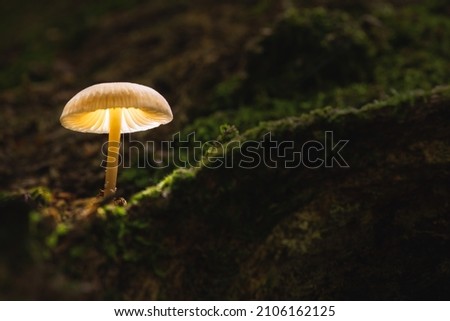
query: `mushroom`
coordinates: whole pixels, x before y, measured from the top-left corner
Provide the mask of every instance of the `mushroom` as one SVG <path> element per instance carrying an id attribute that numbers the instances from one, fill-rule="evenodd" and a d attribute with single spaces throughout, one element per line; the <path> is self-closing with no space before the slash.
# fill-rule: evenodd
<path id="1" fill-rule="evenodd" d="M 114 195 L 116 188 L 120 139 L 121 133 L 129 133 L 147 130 L 169 122 L 173 119 L 172 112 L 168 103 L 162 95 L 150 87 L 128 82 L 112 82 L 97 84 L 86 88 L 75 95 L 65 106 L 60 119 L 62 126 L 71 130 L 90 133 L 109 133 L 107 162 L 104 191 L 104 198 Z"/>

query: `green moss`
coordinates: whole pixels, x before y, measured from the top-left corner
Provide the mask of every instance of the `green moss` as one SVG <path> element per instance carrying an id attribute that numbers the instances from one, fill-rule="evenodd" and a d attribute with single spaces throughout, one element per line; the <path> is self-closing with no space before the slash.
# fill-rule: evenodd
<path id="1" fill-rule="evenodd" d="M 67 224 L 63 223 L 59 223 L 51 234 L 47 236 L 45 243 L 50 249 L 54 249 L 58 244 L 59 239 L 69 232 L 70 228 Z"/>
<path id="2" fill-rule="evenodd" d="M 450 22 L 437 10 L 444 5 L 434 2 L 396 8 L 384 3 L 377 3 L 363 9 L 365 14 L 320 8 L 303 8 L 299 10 L 290 10 L 256 41 L 253 49 L 247 52 L 245 70 L 237 73 L 218 84 L 210 102 L 209 116 L 198 117 L 184 129 L 188 132 L 195 131 L 203 142 L 218 136 L 218 127 L 225 122 L 233 124 L 242 132 L 257 125 L 262 121 L 268 121 L 290 116 L 296 116 L 316 108 L 327 106 L 359 108 L 376 100 L 385 102 L 388 97 L 407 95 L 418 90 L 430 90 L 436 86 L 450 82 L 448 57 L 450 53 L 450 43 L 444 35 L 450 33 Z"/>
<path id="3" fill-rule="evenodd" d="M 239 130 L 235 127 L 237 126 L 226 124 L 222 124 L 220 127 L 220 134 L 217 139 L 219 142 L 224 143 L 228 142 L 237 138 L 239 134 Z"/>
<path id="4" fill-rule="evenodd" d="M 4 192 L 0 192 L 0 204 L 6 203 L 7 201 L 11 199 L 11 194 L 9 193 Z"/>
<path id="5" fill-rule="evenodd" d="M 168 195 L 173 189 L 177 189 L 180 184 L 187 182 L 195 178 L 198 168 L 191 168 L 187 169 L 181 168 L 175 170 L 155 186 L 152 186 L 133 196 L 130 201 L 131 204 L 137 204 L 141 200 L 147 198 L 156 198 L 162 195 Z"/>
<path id="6" fill-rule="evenodd" d="M 121 172 L 120 183 L 143 190 L 132 197 L 129 207 L 103 206 L 91 217 L 74 219 L 75 227 L 66 222 L 43 229 L 43 207 L 54 204 L 51 192 L 41 187 L 34 189 L 25 197 L 0 194 L 1 219 L 0 234 L 7 259 L 28 255 L 29 238 L 43 241 L 53 255 L 45 258 L 62 266 L 68 277 L 97 286 L 101 296 L 148 299 L 148 295 L 170 299 L 274 299 L 315 299 L 358 298 L 381 293 L 394 297 L 406 288 L 406 293 L 416 293 L 410 279 L 428 282 L 432 277 L 423 277 L 409 266 L 418 266 L 431 275 L 437 271 L 448 271 L 448 262 L 430 254 L 430 250 L 445 254 L 448 204 L 444 202 L 448 193 L 448 170 L 449 148 L 445 131 L 450 90 L 448 86 L 432 89 L 435 85 L 448 83 L 448 39 L 444 36 L 449 29 L 447 18 L 437 6 L 393 6 L 377 3 L 361 12 L 319 8 L 289 11 L 254 42 L 249 41 L 250 50 L 243 53 L 247 62 L 244 67 L 218 84 L 201 115 L 212 114 L 194 120 L 183 132 L 194 131 L 202 141 L 217 139 L 224 147 L 207 150 L 207 156 L 220 156 L 230 152 L 239 142 L 258 141 L 270 131 L 275 139 L 299 142 L 320 138 L 324 130 L 333 130 L 344 139 L 350 139 L 347 155 L 351 161 L 351 169 L 268 168 L 262 165 L 249 171 L 238 167 L 239 156 L 235 158 L 231 168 L 208 169 L 206 157 L 197 168 L 152 172 L 133 168 Z M 81 31 L 105 9 L 97 3 L 91 15 L 86 16 Z M 422 287 L 423 294 L 442 293 L 442 281 L 435 289 Z M 177 64 L 168 64 L 159 69 L 167 77 Z M 169 39 L 171 49 L 187 33 L 180 38 Z M 159 79 L 169 87 L 172 82 Z M 333 271 L 333 279 L 330 283 L 329 271 Z M 175 21 L 180 30 L 184 23 Z"/>
<path id="7" fill-rule="evenodd" d="M 119 177 L 119 186 L 123 186 L 132 185 L 137 189 L 141 189 L 148 186 L 152 179 L 150 172 L 144 168 L 132 167 L 130 168 L 125 168 L 120 172 Z"/>
<path id="8" fill-rule="evenodd" d="M 29 190 L 29 195 L 30 193 L 31 198 L 37 205 L 46 206 L 47 206 L 52 202 L 53 198 L 51 191 L 48 188 L 40 186 L 42 187 L 36 187 Z"/>
<path id="9" fill-rule="evenodd" d="M 232 148 L 246 141 L 259 141 L 265 134 L 269 132 L 276 137 L 285 135 L 285 133 L 296 136 L 302 133 L 307 136 L 314 135 L 314 129 L 318 126 L 324 128 L 342 130 L 348 125 L 358 121 L 366 122 L 379 117 L 401 120 L 409 115 L 412 108 L 420 108 L 428 101 L 437 97 L 444 99 L 450 96 L 450 86 L 441 86 L 429 91 L 419 90 L 402 93 L 393 92 L 391 96 L 385 100 L 372 102 L 359 108 L 339 108 L 327 107 L 313 110 L 300 116 L 283 118 L 275 121 L 262 122 L 258 125 L 240 134 L 235 127 L 227 125 L 222 127 L 222 136 L 228 143 L 219 148 L 214 149 L 208 156 L 220 156 L 238 149 Z M 207 160 L 204 159 L 202 165 L 196 168 L 186 169 L 177 169 L 165 178 L 158 184 L 150 187 L 134 195 L 131 200 L 131 204 L 138 205 L 140 200 L 147 198 L 166 198 L 171 192 L 179 187 L 189 187 L 189 183 L 196 177 L 197 173 L 205 170 Z"/>
<path id="10" fill-rule="evenodd" d="M 299 11 L 291 10 L 275 25 L 272 31 L 261 39 L 255 52 L 250 54 L 246 79 L 240 92 L 244 100 L 250 99 L 258 102 L 270 97 L 288 98 L 305 97 L 305 94 L 326 90 L 335 86 L 357 82 L 372 80 L 372 66 L 377 47 L 363 29 L 360 22 L 344 12 L 327 10 L 323 8 L 314 8 Z"/>
<path id="11" fill-rule="evenodd" d="M 262 165 L 249 171 L 238 167 L 210 169 L 204 166 L 191 169 L 176 169 L 159 183 L 134 195 L 127 209 L 110 206 L 101 207 L 99 215 L 66 238 L 66 254 L 74 244 L 90 251 L 77 250 L 68 258 L 60 254 L 71 273 L 84 281 L 97 280 L 100 271 L 108 271 L 113 277 L 102 279 L 102 289 L 113 289 L 116 298 L 141 296 L 134 293 L 136 284 L 142 289 L 142 279 L 149 280 L 146 293 L 157 293 L 157 297 L 209 299 L 222 298 L 254 299 L 333 298 L 375 297 L 387 291 L 394 297 L 396 291 L 384 282 L 379 282 L 382 292 L 366 280 L 375 274 L 382 280 L 398 280 L 398 274 L 391 272 L 391 261 L 402 271 L 409 271 L 409 265 L 401 262 L 422 247 L 403 242 L 414 238 L 418 245 L 425 239 L 413 229 L 433 230 L 433 245 L 442 245 L 437 225 L 426 221 L 430 218 L 443 220 L 448 206 L 442 201 L 449 187 L 442 175 L 448 175 L 445 165 L 448 155 L 447 144 L 440 143 L 448 136 L 444 126 L 448 114 L 449 86 L 434 89 L 391 94 L 387 100 L 370 103 L 360 108 L 325 107 L 299 115 L 261 123 L 256 127 L 240 133 L 230 124 L 219 128 L 224 148 L 213 151 L 218 154 L 231 152 L 226 146 L 250 140 L 260 140 L 265 133 L 272 132 L 274 139 L 308 140 L 319 139 L 323 130 L 335 130 L 343 139 L 350 139 L 348 155 L 351 161 L 351 169 L 288 169 L 281 166 L 272 169 Z M 393 154 L 408 158 L 419 154 L 413 171 L 388 157 Z M 416 141 L 410 130 L 417 127 L 433 138 L 429 147 L 427 141 Z M 423 193 L 441 203 L 441 209 L 431 211 L 426 208 Z M 368 289 L 369 293 L 346 292 L 353 289 Z M 88 257 L 90 276 L 83 275 Z M 333 281 L 329 287 L 329 271 L 335 271 Z M 118 273 L 127 283 L 116 282 Z M 430 258 L 426 253 L 424 261 L 413 261 L 419 265 Z M 390 257 L 389 263 L 379 259 L 386 255 Z M 352 282 L 355 274 L 358 282 L 356 287 Z M 414 202 L 423 205 L 419 210 Z M 384 242 L 386 234 L 390 242 Z M 425 241 L 430 239 L 427 231 Z M 425 183 L 432 181 L 433 187 Z M 390 139 L 380 139 L 385 135 Z M 354 268 L 361 273 L 353 273 Z"/>
<path id="12" fill-rule="evenodd" d="M 86 248 L 82 245 L 76 245 L 72 247 L 71 247 L 69 255 L 72 259 L 77 259 L 83 257 L 83 254 L 84 256 L 86 252 Z"/>

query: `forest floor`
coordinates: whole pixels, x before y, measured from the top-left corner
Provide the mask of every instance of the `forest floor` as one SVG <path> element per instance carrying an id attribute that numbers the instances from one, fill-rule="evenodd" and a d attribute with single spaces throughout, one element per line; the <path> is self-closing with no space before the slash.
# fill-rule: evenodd
<path id="1" fill-rule="evenodd" d="M 110 2 L 101 5 L 84 2 L 9 3 L 3 12 L 2 31 L 1 93 L 0 142 L 0 299 L 336 299 L 450 299 L 450 260 L 446 252 L 450 237 L 449 204 L 450 149 L 449 106 L 450 6 L 444 1 L 391 1 L 359 2 L 317 1 L 297 3 L 273 1 L 230 2 L 208 6 L 202 1 Z M 151 131 L 126 137 L 123 157 L 138 165 L 149 153 L 133 154 L 131 140 L 161 142 L 193 134 L 207 147 L 194 167 L 178 168 L 173 159 L 187 157 L 181 149 L 161 156 L 171 165 L 165 168 L 131 166 L 119 169 L 118 195 L 129 202 L 125 207 L 107 203 L 96 197 L 103 185 L 102 146 L 107 137 L 64 130 L 58 121 L 64 105 L 75 93 L 93 83 L 127 80 L 151 86 L 163 94 L 173 107 L 174 122 Z M 326 133 L 333 132 L 335 139 L 348 141 L 341 153 L 349 166 L 327 168 L 285 167 L 286 162 L 305 141 L 327 144 Z M 274 156 L 278 166 L 267 167 L 269 153 L 264 143 L 269 132 L 275 143 L 293 142 L 295 148 Z M 250 170 L 239 167 L 251 152 L 265 162 Z M 232 159 L 232 167 L 209 168 L 212 160 L 222 157 Z M 333 161 L 333 154 L 325 155 L 324 162 Z M 219 150 L 213 141 L 228 148 Z"/>

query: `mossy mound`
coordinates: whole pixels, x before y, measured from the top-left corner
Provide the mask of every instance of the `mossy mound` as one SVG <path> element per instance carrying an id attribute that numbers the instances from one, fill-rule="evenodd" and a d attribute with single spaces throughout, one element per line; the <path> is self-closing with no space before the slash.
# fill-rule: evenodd
<path id="1" fill-rule="evenodd" d="M 350 167 L 290 168 L 279 166 L 269 169 L 264 144 L 254 150 L 264 162 L 250 170 L 237 167 L 243 159 L 242 148 L 224 154 L 234 155 L 232 168 L 220 167 L 211 169 L 204 165 L 196 169 L 177 170 L 158 185 L 135 195 L 128 209 L 108 206 L 97 210 L 93 216 L 77 223 L 61 237 L 52 253 L 57 266 L 72 281 L 93 285 L 89 297 L 121 299 L 384 299 L 448 299 L 449 262 L 445 250 L 449 246 L 450 225 L 447 215 L 449 207 L 445 197 L 450 192 L 448 187 L 450 154 L 448 123 L 450 96 L 448 86 L 360 108 L 318 110 L 304 116 L 266 123 L 239 136 L 234 142 L 256 142 L 269 132 L 274 142 L 291 140 L 300 144 L 312 140 L 325 143 L 325 131 L 332 131 L 335 139 L 349 140 L 341 152 Z M 292 156 L 288 149 L 277 161 Z"/>
<path id="2" fill-rule="evenodd" d="M 229 2 L 206 7 L 203 2 L 144 2 L 131 0 L 119 5 L 116 1 L 80 6 L 66 22 L 58 13 L 74 4 L 63 1 L 57 6 L 46 2 L 39 6 L 46 14 L 35 14 L 35 5 L 27 5 L 25 12 L 32 12 L 14 23 L 32 28 L 17 34 L 14 46 L 8 52 L 0 78 L 0 87 L 8 89 L 0 97 L 5 108 L 0 121 L 2 144 L 0 175 L 4 185 L 0 197 L 0 299 L 268 299 L 378 299 L 450 299 L 449 222 L 449 133 L 450 99 L 448 2 L 440 0 L 423 3 L 415 1 L 330 1 L 288 2 L 271 1 Z M 129 199 L 128 206 L 117 206 L 96 198 L 82 199 L 97 194 L 103 179 L 100 163 L 101 138 L 65 132 L 58 124 L 61 106 L 79 89 L 90 83 L 120 79 L 146 83 L 163 92 L 174 107 L 174 122 L 145 136 L 160 141 L 179 130 L 186 135 L 194 131 L 200 141 L 209 141 L 193 167 L 174 169 L 177 164 L 161 169 L 137 166 L 121 171 L 119 193 Z M 4 26 L 13 26 L 11 17 L 3 21 Z M 130 159 L 130 164 L 142 164 L 142 159 Z M 9 4 L 20 12 L 22 3 Z M 312 153 L 305 158 L 305 145 Z M 175 156 L 187 157 L 185 150 Z M 164 160 L 172 154 L 162 152 Z"/>
<path id="3" fill-rule="evenodd" d="M 443 2 L 433 1 L 428 3 L 398 6 L 383 2 L 376 2 L 367 6 L 359 6 L 351 2 L 358 10 L 350 11 L 341 6 L 289 8 L 271 25 L 262 30 L 259 36 L 255 37 L 245 52 L 245 63 L 243 68 L 217 85 L 210 98 L 208 109 L 184 129 L 185 134 L 195 130 L 201 140 L 214 139 L 218 133 L 217 128 L 224 123 L 233 124 L 242 131 L 256 126 L 259 122 L 292 116 L 325 106 L 345 108 L 349 106 L 359 108 L 375 100 L 385 100 L 389 97 L 419 89 L 428 90 L 436 86 L 450 82 L 448 57 L 450 53 L 450 44 L 444 35 L 450 32 L 450 24 L 446 16 L 438 13 L 448 7 Z"/>

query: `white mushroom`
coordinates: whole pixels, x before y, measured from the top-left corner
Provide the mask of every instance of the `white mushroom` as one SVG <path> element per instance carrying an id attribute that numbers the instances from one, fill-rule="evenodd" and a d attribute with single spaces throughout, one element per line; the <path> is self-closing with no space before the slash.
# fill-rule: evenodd
<path id="1" fill-rule="evenodd" d="M 125 82 L 116 82 L 114 83 L 102 83 L 91 86 L 81 91 L 72 98 L 65 106 L 60 119 L 61 125 L 68 129 L 81 132 L 96 133 L 108 133 L 108 151 L 104 193 L 105 198 L 116 192 L 116 185 L 120 140 L 121 133 L 129 133 L 147 130 L 169 122 L 173 119 L 172 112 L 168 103 L 163 96 L 153 89 L 149 87 L 137 84 Z"/>

